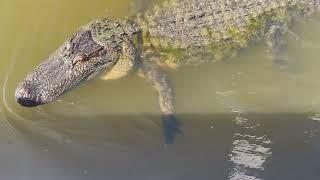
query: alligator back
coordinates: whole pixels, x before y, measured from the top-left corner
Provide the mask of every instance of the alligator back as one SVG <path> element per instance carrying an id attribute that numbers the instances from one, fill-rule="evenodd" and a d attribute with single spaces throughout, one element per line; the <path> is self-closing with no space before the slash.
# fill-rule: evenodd
<path id="1" fill-rule="evenodd" d="M 138 22 L 142 27 L 144 33 L 145 45 L 154 47 L 159 50 L 164 54 L 168 54 L 164 58 L 170 59 L 178 63 L 186 62 L 187 63 L 201 63 L 201 61 L 206 61 L 218 60 L 235 54 L 239 48 L 247 47 L 250 43 L 261 39 L 272 21 L 280 21 L 284 23 L 289 24 L 292 18 L 296 16 L 312 14 L 315 10 L 319 8 L 320 0 L 171 0 L 166 2 L 159 6 L 155 6 L 154 8 L 138 18 Z M 198 60 L 201 53 L 201 60 Z M 194 56 L 197 60 L 192 60 Z"/>

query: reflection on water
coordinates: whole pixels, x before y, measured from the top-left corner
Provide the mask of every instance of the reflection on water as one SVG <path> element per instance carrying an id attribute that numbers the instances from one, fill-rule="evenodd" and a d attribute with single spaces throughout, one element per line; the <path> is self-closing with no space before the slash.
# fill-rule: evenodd
<path id="1" fill-rule="evenodd" d="M 27 1 L 17 0 L 11 1 L 5 0 L 0 2 L 0 18 L 3 25 L 0 29 L 0 58 L 0 91 L 1 95 L 0 110 L 0 160 L 0 179 L 63 179 L 140 179 L 191 179 L 242 179 L 246 180 L 271 179 L 318 179 L 320 173 L 318 169 L 320 160 L 320 130 L 319 115 L 310 112 L 320 112 L 320 85 L 318 77 L 320 38 L 314 35 L 320 33 L 320 21 L 318 17 L 311 20 L 300 22 L 291 30 L 289 52 L 291 59 L 287 71 L 283 71 L 269 61 L 261 44 L 240 53 L 238 57 L 213 64 L 196 67 L 187 67 L 175 72 L 169 72 L 176 90 L 178 117 L 181 123 L 182 133 L 177 135 L 175 143 L 171 145 L 164 145 L 160 116 L 156 94 L 148 84 L 138 77 L 133 75 L 120 80 L 106 82 L 95 80 L 70 92 L 51 104 L 30 109 L 21 107 L 16 104 L 13 96 L 16 85 L 19 81 L 78 27 L 94 18 L 104 16 L 121 17 L 145 9 L 151 1 L 139 0 L 135 1 L 127 0 L 116 1 L 110 0 L 79 1 L 51 0 L 44 2 L 37 0 Z M 20 130 L 20 134 L 11 130 L 12 125 Z"/>
<path id="2" fill-rule="evenodd" d="M 236 131 L 234 133 L 232 145 L 232 149 L 230 155 L 230 160 L 234 163 L 234 167 L 230 173 L 230 179 L 233 180 L 242 179 L 246 180 L 253 179 L 251 180 L 259 179 L 263 179 L 262 173 L 266 162 L 267 158 L 271 158 L 272 152 L 270 147 L 271 145 L 271 140 L 265 132 L 259 134 L 258 130 L 261 125 L 255 120 L 251 120 L 238 116 L 235 120 Z"/>
<path id="3" fill-rule="evenodd" d="M 219 98 L 219 102 L 224 106 L 228 108 L 230 113 L 234 114 L 233 125 L 234 123 L 234 128 L 233 132 L 232 143 L 228 157 L 228 160 L 233 164 L 228 169 L 228 179 L 233 180 L 259 180 L 263 179 L 263 172 L 264 168 L 267 158 L 271 158 L 272 153 L 271 148 L 271 140 L 267 133 L 263 131 L 259 133 L 259 129 L 263 128 L 262 124 L 256 119 L 247 119 L 245 114 L 247 110 L 243 105 L 238 103 L 236 97 L 234 97 L 236 93 L 233 91 L 228 91 L 224 92 L 216 92 Z"/>

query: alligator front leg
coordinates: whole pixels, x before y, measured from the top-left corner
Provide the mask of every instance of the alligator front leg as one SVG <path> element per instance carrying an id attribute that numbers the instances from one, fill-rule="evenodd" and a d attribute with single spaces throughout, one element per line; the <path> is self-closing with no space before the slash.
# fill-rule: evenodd
<path id="1" fill-rule="evenodd" d="M 143 75 L 152 85 L 157 92 L 158 94 L 159 103 L 162 114 L 163 130 L 163 131 L 165 138 L 166 143 L 169 144 L 173 143 L 176 136 L 180 131 L 179 128 L 179 123 L 176 118 L 175 105 L 175 97 L 173 87 L 172 87 L 166 74 L 160 67 L 154 64 L 147 62 L 145 62 L 141 64 L 141 70 L 143 74 Z"/>
<path id="2" fill-rule="evenodd" d="M 289 60 L 287 48 L 288 41 L 287 36 L 289 31 L 288 30 L 287 24 L 282 22 L 273 22 L 269 27 L 268 31 L 266 33 L 266 37 L 265 39 L 266 43 L 266 47 L 269 58 L 277 65 L 278 65 L 281 70 L 285 70 L 287 69 L 289 64 Z"/>

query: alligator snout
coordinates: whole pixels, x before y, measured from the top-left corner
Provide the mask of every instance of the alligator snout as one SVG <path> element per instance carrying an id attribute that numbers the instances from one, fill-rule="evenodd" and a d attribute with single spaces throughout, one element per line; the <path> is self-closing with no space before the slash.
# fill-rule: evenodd
<path id="1" fill-rule="evenodd" d="M 39 100 L 39 99 L 36 95 L 34 88 L 31 84 L 24 82 L 22 82 L 18 87 L 16 90 L 15 95 L 16 101 L 21 105 L 27 107 L 32 107 L 37 106 L 41 104 L 42 104 L 41 100 Z"/>

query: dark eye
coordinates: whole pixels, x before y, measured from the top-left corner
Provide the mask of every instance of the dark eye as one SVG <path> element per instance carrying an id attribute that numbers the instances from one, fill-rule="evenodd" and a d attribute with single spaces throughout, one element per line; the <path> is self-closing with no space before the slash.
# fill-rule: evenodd
<path id="1" fill-rule="evenodd" d="M 84 62 L 88 60 L 89 59 L 87 55 L 83 53 L 79 53 L 73 58 L 72 65 L 74 66 L 79 62 Z"/>

